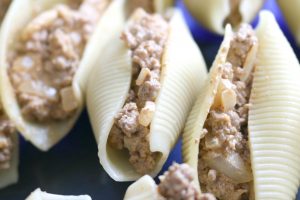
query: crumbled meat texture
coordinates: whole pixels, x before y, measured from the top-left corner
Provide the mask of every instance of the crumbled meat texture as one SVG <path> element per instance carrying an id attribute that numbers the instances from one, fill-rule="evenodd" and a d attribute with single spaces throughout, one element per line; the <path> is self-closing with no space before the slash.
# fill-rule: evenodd
<path id="1" fill-rule="evenodd" d="M 0 110 L 0 170 L 2 169 L 6 169 L 10 167 L 10 163 L 13 145 L 12 142 L 12 134 L 16 131 L 15 127 L 11 121 L 7 118 L 2 109 L 1 107 Z"/>
<path id="2" fill-rule="evenodd" d="M 248 144 L 248 133 L 247 129 L 249 101 L 252 79 L 252 75 L 248 80 L 244 81 L 240 80 L 240 73 L 243 69 L 243 65 L 248 52 L 253 44 L 257 42 L 257 40 L 252 29 L 249 25 L 242 25 L 231 42 L 231 46 L 227 58 L 227 63 L 222 67 L 224 68 L 223 72 L 222 79 L 229 80 L 233 84 L 236 95 L 236 104 L 234 108 L 230 110 L 224 110 L 221 108 L 212 108 L 209 113 L 205 123 L 205 129 L 207 133 L 200 143 L 200 149 L 198 165 L 198 171 L 201 187 L 204 192 L 209 192 L 213 194 L 220 200 L 232 200 L 249 199 L 249 182 L 237 184 L 220 172 L 219 172 L 214 169 L 209 168 L 203 159 L 208 152 L 214 152 L 224 156 L 226 156 L 232 153 L 238 153 L 246 165 L 251 166 Z"/>
<path id="3" fill-rule="evenodd" d="M 115 148 L 120 150 L 124 148 L 124 135 L 122 134 L 122 130 L 117 127 L 118 126 L 114 125 L 113 126 L 109 135 L 109 137 L 108 141 L 111 147 L 113 144 L 114 148 Z"/>
<path id="4" fill-rule="evenodd" d="M 199 175 L 199 179 L 201 182 L 201 187 L 202 191 L 211 193 L 219 199 L 222 200 L 233 200 L 250 199 L 246 196 L 248 196 L 247 192 L 249 191 L 249 184 L 247 183 L 239 184 L 235 184 L 232 180 L 221 173 L 220 173 L 215 170 L 209 168 L 205 163 L 206 162 L 201 162 L 199 161 L 198 167 Z"/>
<path id="5" fill-rule="evenodd" d="M 144 122 L 151 122 L 152 119 L 146 120 L 151 117 L 154 107 L 146 108 L 146 101 L 148 106 L 154 104 L 161 86 L 159 81 L 160 77 L 161 59 L 168 32 L 168 22 L 159 15 L 157 14 L 151 15 L 141 11 L 141 15 L 140 19 L 131 24 L 122 34 L 121 38 L 123 39 L 132 53 L 132 63 L 133 67 L 131 89 L 128 94 L 126 102 L 124 106 L 121 110 L 115 117 L 115 126 L 122 131 L 111 131 L 108 143 L 114 148 L 120 149 L 121 146 L 129 151 L 129 161 L 138 173 L 143 174 L 148 173 L 154 169 L 158 155 L 158 153 L 150 151 L 149 140 L 149 125 L 145 127 L 148 123 L 140 124 L 139 119 L 140 112 L 144 109 L 145 112 L 142 118 Z M 143 118 L 147 115 L 147 119 Z"/>
<path id="6" fill-rule="evenodd" d="M 15 49 L 9 59 L 10 65 L 9 72 L 10 78 L 16 93 L 18 102 L 20 105 L 23 116 L 32 121 L 45 122 L 53 120 L 63 120 L 73 115 L 78 106 L 77 102 L 72 89 L 72 83 L 73 77 L 78 67 L 86 44 L 102 12 L 108 4 L 108 0 L 84 0 L 77 9 L 72 9 L 66 5 L 58 5 L 52 9 L 44 12 L 40 14 L 29 23 L 24 29 L 21 34 Z"/>
<path id="7" fill-rule="evenodd" d="M 5 14 L 6 14 L 7 10 L 8 9 L 11 2 L 11 0 L 1 0 L 0 3 L 0 24 L 4 18 Z"/>
<path id="8" fill-rule="evenodd" d="M 257 43 L 257 38 L 254 31 L 250 25 L 246 24 L 241 24 L 241 25 L 238 31 L 235 35 L 233 40 L 232 40 L 229 52 L 227 57 L 227 61 L 232 64 L 235 77 L 232 79 L 235 81 L 239 79 L 240 74 L 243 70 L 243 64 L 247 55 L 247 54 L 252 46 L 256 43 Z"/>
<path id="9" fill-rule="evenodd" d="M 143 102 L 149 101 L 153 101 L 154 102 L 157 96 L 160 89 L 160 82 L 158 80 L 150 78 L 151 79 L 146 81 L 139 87 L 138 94 L 137 92 L 139 104 L 143 105 Z"/>
<path id="10" fill-rule="evenodd" d="M 155 167 L 157 154 L 150 151 L 149 142 L 149 129 L 140 125 L 139 126 L 138 131 L 133 135 L 130 137 L 124 137 L 124 147 L 128 149 L 129 151 L 130 156 L 129 161 L 135 168 L 138 173 L 143 174 L 150 171 Z"/>
<path id="11" fill-rule="evenodd" d="M 200 198 L 200 192 L 192 182 L 194 177 L 193 169 L 188 166 L 190 165 L 184 164 L 180 164 L 174 163 L 173 165 L 169 167 L 168 171 L 165 172 L 164 175 L 159 178 L 161 182 L 158 186 L 158 190 L 160 194 L 164 197 L 169 200 L 199 200 Z"/>
<path id="12" fill-rule="evenodd" d="M 233 27 L 237 27 L 241 22 L 242 20 L 242 16 L 240 12 L 240 1 L 242 0 L 229 0 L 230 6 L 230 12 L 228 16 L 226 18 L 223 23 L 223 24 L 225 27 L 227 23 L 231 24 Z"/>
<path id="13" fill-rule="evenodd" d="M 115 117 L 115 121 L 117 126 L 121 129 L 125 136 L 131 137 L 131 136 L 137 132 L 139 124 L 138 125 L 138 120 L 139 112 L 136 103 L 132 102 L 130 103 L 126 103 L 124 107 L 121 110 Z"/>

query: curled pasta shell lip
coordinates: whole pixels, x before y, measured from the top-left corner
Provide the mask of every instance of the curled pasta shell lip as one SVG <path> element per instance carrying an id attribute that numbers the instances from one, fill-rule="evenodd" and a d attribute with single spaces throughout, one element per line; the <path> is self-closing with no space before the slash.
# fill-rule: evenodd
<path id="1" fill-rule="evenodd" d="M 38 188 L 32 192 L 25 200 L 91 200 L 91 197 L 87 195 L 72 196 L 70 195 L 63 195 L 51 194 L 40 190 L 42 189 Z"/>
<path id="2" fill-rule="evenodd" d="M 298 122 L 300 119 L 300 88 L 298 79 L 300 74 L 299 63 L 290 45 L 280 29 L 273 15 L 268 11 L 261 11 L 259 23 L 256 29 L 256 35 L 258 39 L 258 48 L 252 51 L 257 51 L 257 58 L 256 65 L 251 93 L 248 123 L 248 132 L 250 153 L 253 176 L 253 186 L 255 199 L 273 199 L 275 194 L 280 199 L 294 199 L 298 188 L 300 173 L 299 162 L 300 164 L 300 151 L 299 147 L 300 137 L 299 133 L 300 129 Z M 224 56 L 226 59 L 232 36 L 232 31 L 230 27 L 226 27 L 224 39 L 211 69 L 208 80 L 206 82 L 206 88 L 199 96 L 188 118 L 183 135 L 183 145 L 182 149 L 184 161 L 197 170 L 198 162 L 199 147 L 200 141 L 203 137 L 203 126 L 214 100 L 222 72 L 222 67 L 225 63 Z M 199 190 L 200 188 L 198 174 L 196 174 L 196 178 Z"/>
<path id="3" fill-rule="evenodd" d="M 95 52 L 101 52 L 103 48 L 110 39 L 112 34 L 110 34 L 120 30 L 124 22 L 124 17 L 122 12 L 123 8 L 123 1 L 119 0 L 113 1 L 106 9 L 96 26 L 96 28 L 85 48 L 79 67 L 73 78 L 72 87 L 73 92 L 78 102 L 78 108 L 76 112 L 71 118 L 58 122 L 53 122 L 42 124 L 40 123 L 30 122 L 22 116 L 13 88 L 8 76 L 8 64 L 7 59 L 9 51 L 14 48 L 14 44 L 22 28 L 31 20 L 33 15 L 37 10 L 41 12 L 47 10 L 60 3 L 65 3 L 65 0 L 58 0 L 54 1 L 48 0 L 43 1 L 33 0 L 13 1 L 2 26 L 0 40 L 1 41 L 0 50 L 1 57 L 0 60 L 1 67 L 0 72 L 2 78 L 0 83 L 2 100 L 5 111 L 9 117 L 15 124 L 19 132 L 23 135 L 25 139 L 29 141 L 34 145 L 41 150 L 46 151 L 58 142 L 68 133 L 75 123 L 81 112 L 84 106 L 86 84 L 90 71 L 95 64 L 96 57 Z M 111 24 L 110 21 L 113 17 L 115 23 Z"/>
<path id="4" fill-rule="evenodd" d="M 184 162 L 189 164 L 194 170 L 196 173 L 198 170 L 198 161 L 199 147 L 200 141 L 204 136 L 203 126 L 209 112 L 210 108 L 213 104 L 215 95 L 216 95 L 223 70 L 222 66 L 226 61 L 226 60 L 230 45 L 230 43 L 233 33 L 230 25 L 227 25 L 225 29 L 225 33 L 223 41 L 219 50 L 213 63 L 204 87 L 199 94 L 188 117 L 184 128 L 183 135 L 182 153 Z M 198 178 L 198 172 L 195 175 L 194 181 L 200 191 L 200 186 Z"/>
<path id="5" fill-rule="evenodd" d="M 174 9 L 173 14 L 170 20 L 170 27 L 166 44 L 163 52 L 161 78 L 161 88 L 155 103 L 155 110 L 150 127 L 149 140 L 151 152 L 160 152 L 155 169 L 148 175 L 155 176 L 160 171 L 177 139 L 184 124 L 187 115 L 198 92 L 201 88 L 204 82 L 206 75 L 206 69 L 204 61 L 184 22 L 180 11 Z M 132 65 L 129 50 L 119 39 L 120 31 L 116 36 L 115 44 L 108 47 L 106 52 L 109 59 L 99 60 L 99 65 L 93 72 L 88 84 L 87 97 L 87 105 L 89 115 L 98 146 L 98 153 L 100 162 L 107 173 L 116 181 L 130 181 L 138 179 L 141 175 L 136 172 L 128 161 L 129 157 L 125 151 L 114 150 L 107 144 L 108 136 L 114 122 L 114 117 L 124 105 L 130 86 Z M 128 23 L 129 23 L 138 16 L 132 15 Z M 189 54 L 186 54 L 185 49 L 189 49 Z"/>
<path id="6" fill-rule="evenodd" d="M 157 188 L 157 186 L 153 178 L 148 175 L 145 175 L 129 186 L 125 193 L 124 200 L 149 200 L 158 199 L 159 194 Z"/>
<path id="7" fill-rule="evenodd" d="M 209 1 L 201 0 L 184 0 L 184 3 L 195 19 L 199 21 L 201 25 L 202 25 L 209 30 L 216 33 L 220 34 L 224 34 L 225 29 L 226 19 L 229 15 L 231 11 L 230 4 L 231 1 L 227 0 L 226 1 L 220 0 Z M 238 17 L 242 19 L 236 21 L 250 23 L 254 18 L 263 4 L 265 0 L 259 0 L 255 1 L 249 0 L 234 1 L 236 2 L 240 2 L 238 8 L 239 13 Z"/>

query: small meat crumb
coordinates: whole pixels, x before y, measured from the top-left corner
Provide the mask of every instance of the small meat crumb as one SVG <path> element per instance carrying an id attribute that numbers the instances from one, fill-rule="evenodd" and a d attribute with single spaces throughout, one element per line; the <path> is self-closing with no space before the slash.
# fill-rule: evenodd
<path id="1" fill-rule="evenodd" d="M 164 175 L 160 177 L 159 178 L 161 182 L 158 186 L 158 190 L 161 195 L 167 199 L 174 200 L 198 200 L 200 199 L 200 195 L 199 191 L 192 182 L 194 177 L 194 173 L 192 168 L 190 168 L 188 164 L 180 164 L 174 163 L 173 165 L 169 167 L 168 171 L 164 173 Z"/>
<path id="2" fill-rule="evenodd" d="M 124 133 L 125 135 L 130 137 L 133 134 L 137 131 L 138 127 L 138 120 L 139 114 L 138 109 L 135 103 L 131 102 L 126 104 L 125 105 L 120 112 L 116 115 L 115 119 L 118 126 Z"/>

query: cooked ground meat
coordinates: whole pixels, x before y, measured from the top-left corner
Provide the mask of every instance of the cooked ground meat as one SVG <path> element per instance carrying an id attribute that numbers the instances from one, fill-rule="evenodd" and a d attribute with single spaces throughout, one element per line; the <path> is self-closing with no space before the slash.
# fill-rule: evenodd
<path id="1" fill-rule="evenodd" d="M 122 109 L 115 117 L 116 124 L 123 132 L 125 136 L 130 137 L 135 133 L 137 132 L 138 126 L 138 119 L 139 113 L 136 103 L 132 102 L 130 103 L 126 103 Z"/>
<path id="2" fill-rule="evenodd" d="M 15 127 L 11 121 L 7 118 L 2 109 L 1 107 L 0 110 L 0 170 L 2 169 L 6 169 L 10 167 L 10 163 L 13 145 L 12 142 L 12 134 L 16 131 Z"/>
<path id="3" fill-rule="evenodd" d="M 218 199 L 223 200 L 223 199 L 232 200 L 248 199 L 247 197 L 249 189 L 249 184 L 247 183 L 239 184 L 235 184 L 231 179 L 227 177 L 223 174 L 213 169 L 211 169 L 204 163 L 206 162 L 201 162 L 199 161 L 198 167 L 198 171 L 202 171 L 199 175 L 199 180 L 201 180 L 201 189 L 204 191 L 209 192 L 215 195 Z M 243 195 L 245 196 L 240 196 Z"/>
<path id="4" fill-rule="evenodd" d="M 17 100 L 20 105 L 22 113 L 27 119 L 35 121 L 44 122 L 55 120 L 63 120 L 73 115 L 78 106 L 77 102 L 72 89 L 72 83 L 73 77 L 78 67 L 86 44 L 101 14 L 110 1 L 107 0 L 84 0 L 77 9 L 72 9 L 66 5 L 58 5 L 52 9 L 44 12 L 40 14 L 35 18 L 25 27 L 20 36 L 20 40 L 16 48 L 10 61 L 9 75 L 17 96 Z"/>
<path id="5" fill-rule="evenodd" d="M 155 109 L 155 101 L 160 89 L 160 77 L 161 59 L 168 32 L 168 22 L 158 14 L 151 15 L 146 13 L 141 13 L 141 17 L 139 20 L 132 24 L 123 32 L 121 37 L 132 52 L 132 63 L 133 67 L 131 88 L 128 94 L 128 97 L 124 106 L 121 110 L 115 117 L 115 122 L 114 127 L 110 133 L 109 140 L 109 144 L 114 148 L 121 149 L 126 148 L 129 152 L 129 161 L 138 173 L 145 174 L 154 169 L 156 163 L 157 153 L 151 153 L 149 145 L 149 128 Z"/>
<path id="6" fill-rule="evenodd" d="M 235 105 L 226 110 L 221 106 L 215 106 L 210 110 L 205 123 L 205 130 L 206 134 L 200 143 L 200 149 L 198 165 L 198 171 L 201 187 L 203 191 L 213 193 L 219 200 L 232 200 L 249 199 L 249 182 L 237 184 L 223 173 L 209 167 L 205 160 L 205 156 L 210 152 L 226 157 L 236 152 L 242 158 L 242 162 L 247 166 L 251 166 L 248 142 L 248 134 L 247 129 L 249 101 L 252 81 L 252 76 L 250 73 L 249 78 L 242 80 L 240 78 L 243 71 L 244 63 L 247 55 L 253 45 L 257 43 L 257 40 L 252 29 L 249 25 L 242 25 L 231 42 L 231 46 L 227 58 L 227 63 L 223 66 L 224 68 L 221 83 L 225 89 L 217 92 L 222 92 L 226 89 L 234 91 L 236 98 Z"/>
<path id="7" fill-rule="evenodd" d="M 0 3 L 0 23 L 1 23 L 7 11 L 7 9 L 8 9 L 11 2 L 11 0 L 1 0 Z"/>
<path id="8" fill-rule="evenodd" d="M 212 194 L 206 193 L 200 194 L 199 189 L 198 191 L 196 187 L 193 183 L 194 175 L 193 170 L 189 165 L 185 164 L 179 164 L 175 163 L 171 166 L 170 166 L 167 172 L 165 172 L 163 176 L 159 177 L 161 182 L 158 186 L 158 191 L 161 196 L 168 200 L 216 200 L 214 196 Z"/>

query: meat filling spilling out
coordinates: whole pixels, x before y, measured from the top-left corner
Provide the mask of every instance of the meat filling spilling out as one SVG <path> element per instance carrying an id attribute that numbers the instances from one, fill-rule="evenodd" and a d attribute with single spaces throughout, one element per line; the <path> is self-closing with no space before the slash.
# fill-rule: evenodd
<path id="1" fill-rule="evenodd" d="M 257 46 L 257 39 L 253 30 L 249 25 L 243 24 L 235 34 L 231 42 L 226 64 L 223 67 L 223 73 L 213 105 L 210 110 L 204 126 L 204 130 L 205 137 L 201 140 L 198 167 L 198 173 L 202 191 L 211 193 L 221 200 L 232 200 L 249 199 L 249 190 L 251 186 L 252 175 L 249 148 L 248 147 L 248 116 L 249 100 L 253 76 L 252 75 L 254 68 Z"/>
<path id="2" fill-rule="evenodd" d="M 216 199 L 212 194 L 208 193 L 204 193 L 200 194 L 200 190 L 196 188 L 195 184 L 193 184 L 194 176 L 193 170 L 189 165 L 185 164 L 178 164 L 174 163 L 173 165 L 169 167 L 168 171 L 164 173 L 164 175 L 159 177 L 160 181 L 161 181 L 159 185 L 158 186 L 158 193 L 163 197 L 160 199 L 173 200 L 216 200 Z"/>
<path id="3" fill-rule="evenodd" d="M 10 167 L 10 163 L 12 154 L 12 150 L 13 146 L 12 141 L 12 134 L 17 131 L 16 130 L 15 127 L 12 122 L 8 119 L 6 115 L 5 115 L 2 107 L 0 107 L 0 171 L 3 169 L 7 169 Z"/>
<path id="4" fill-rule="evenodd" d="M 139 20 L 132 24 L 123 32 L 121 37 L 130 49 L 132 54 L 132 81 L 130 90 L 125 104 L 123 107 L 115 117 L 115 122 L 109 136 L 109 143 L 111 147 L 121 150 L 126 148 L 129 152 L 129 161 L 138 173 L 145 174 L 154 169 L 158 155 L 158 154 L 150 151 L 149 142 L 149 127 L 155 111 L 155 101 L 158 95 L 161 86 L 160 82 L 161 64 L 161 60 L 165 43 L 168 35 L 168 22 L 161 16 L 157 14 L 150 15 L 146 13 L 142 14 Z"/>
<path id="5" fill-rule="evenodd" d="M 76 4 L 73 0 L 70 4 L 61 4 L 56 6 L 52 9 L 41 13 L 28 24 L 21 33 L 18 42 L 8 58 L 10 66 L 9 69 L 9 76 L 15 91 L 22 114 L 28 120 L 39 122 L 45 122 L 57 120 L 63 120 L 72 116 L 79 106 L 72 89 L 72 83 L 73 77 L 79 65 L 85 46 L 101 15 L 109 4 L 109 0 L 84 0 Z"/>
<path id="6" fill-rule="evenodd" d="M 11 0 L 1 0 L 0 3 L 0 24 L 4 18 L 5 14 L 6 14 L 7 10 L 8 9 L 11 2 Z"/>

